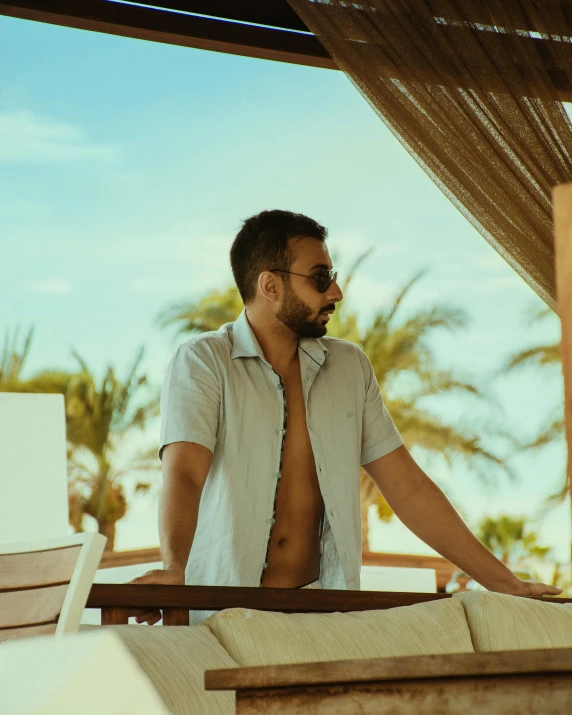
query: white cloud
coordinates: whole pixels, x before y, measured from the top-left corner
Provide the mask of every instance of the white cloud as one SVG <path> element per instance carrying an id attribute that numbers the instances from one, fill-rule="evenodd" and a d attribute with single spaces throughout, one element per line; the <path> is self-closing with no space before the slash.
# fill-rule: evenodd
<path id="1" fill-rule="evenodd" d="M 68 295 L 74 292 L 75 290 L 74 286 L 69 281 L 61 279 L 47 279 L 45 280 L 37 281 L 26 284 L 23 288 L 26 292 L 38 293 L 52 295 Z"/>
<path id="2" fill-rule="evenodd" d="M 117 148 L 110 145 L 100 144 L 90 139 L 81 128 L 74 124 L 20 109 L 0 112 L 0 163 L 24 163 L 28 164 L 39 163 L 48 164 L 83 160 L 110 161 L 116 156 Z"/>

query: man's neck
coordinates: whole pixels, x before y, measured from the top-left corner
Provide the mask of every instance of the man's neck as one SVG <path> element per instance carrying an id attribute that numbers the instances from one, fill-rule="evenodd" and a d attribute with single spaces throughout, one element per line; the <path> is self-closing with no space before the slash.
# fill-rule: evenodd
<path id="1" fill-rule="evenodd" d="M 246 316 L 249 324 L 261 348 L 265 358 L 280 375 L 284 376 L 299 364 L 298 349 L 298 337 L 285 327 L 279 324 L 270 324 L 254 310 L 246 308 Z"/>

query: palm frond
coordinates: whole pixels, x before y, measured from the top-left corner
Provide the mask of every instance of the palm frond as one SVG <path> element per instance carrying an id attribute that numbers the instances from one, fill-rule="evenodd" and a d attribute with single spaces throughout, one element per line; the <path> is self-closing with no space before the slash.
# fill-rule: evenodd
<path id="1" fill-rule="evenodd" d="M 401 304 L 412 289 L 424 276 L 427 272 L 427 269 L 422 269 L 409 280 L 396 296 L 388 310 L 386 316 L 387 324 L 391 323 Z"/>
<path id="2" fill-rule="evenodd" d="M 2 356 L 0 364 L 0 391 L 10 392 L 18 390 L 18 385 L 22 382 L 21 374 L 26 360 L 30 350 L 34 329 L 30 328 L 24 339 L 23 345 L 19 347 L 19 328 L 16 328 L 12 337 L 9 330 L 6 331 L 2 350 Z"/>
<path id="3" fill-rule="evenodd" d="M 515 475 L 506 460 L 485 447 L 480 433 L 474 433 L 463 427 L 444 423 L 438 417 L 421 409 L 418 404 L 397 400 L 388 406 L 396 424 L 407 446 L 441 456 L 450 464 L 457 459 L 463 460 L 485 483 L 491 483 L 496 475 L 501 473 L 513 480 Z"/>
<path id="4" fill-rule="evenodd" d="M 360 266 L 364 261 L 368 259 L 370 255 L 374 252 L 376 246 L 372 246 L 365 250 L 354 262 L 351 266 L 342 287 L 342 293 L 345 294 L 352 280 Z"/>
<path id="5" fill-rule="evenodd" d="M 500 370 L 501 373 L 506 373 L 517 368 L 528 367 L 542 367 L 552 365 L 561 365 L 561 347 L 559 342 L 547 345 L 538 345 L 523 350 L 510 357 L 506 364 Z"/>
<path id="6" fill-rule="evenodd" d="M 565 437 L 565 429 L 564 416 L 552 420 L 540 430 L 539 434 L 530 442 L 524 444 L 521 449 L 523 450 L 534 450 L 556 442 L 562 442 Z"/>
<path id="7" fill-rule="evenodd" d="M 244 307 L 238 289 L 234 286 L 230 286 L 224 292 L 212 291 L 197 302 L 183 302 L 170 306 L 159 314 L 156 320 L 160 328 L 165 328 L 174 324 L 178 325 L 177 335 L 184 333 L 197 333 L 217 330 L 225 323 L 234 321 L 238 316 Z"/>

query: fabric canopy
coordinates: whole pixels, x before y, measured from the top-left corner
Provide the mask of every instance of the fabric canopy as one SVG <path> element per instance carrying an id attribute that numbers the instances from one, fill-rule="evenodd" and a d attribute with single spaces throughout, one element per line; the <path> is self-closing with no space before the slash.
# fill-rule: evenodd
<path id="1" fill-rule="evenodd" d="M 556 308 L 556 298 L 551 199 L 551 186 L 572 180 L 572 125 L 562 100 L 572 100 L 572 3 L 567 0 L 367 0 L 357 3 L 346 0 L 287 0 L 377 112 L 404 147 L 480 233 L 551 307 Z"/>

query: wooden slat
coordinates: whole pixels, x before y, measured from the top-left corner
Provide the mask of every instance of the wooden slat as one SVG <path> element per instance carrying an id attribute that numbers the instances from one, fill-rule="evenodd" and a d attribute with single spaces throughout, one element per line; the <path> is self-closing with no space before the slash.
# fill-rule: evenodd
<path id="1" fill-rule="evenodd" d="M 103 0 L 14 0 L 10 3 L 0 3 L 0 13 L 8 16 L 140 39 L 246 56 L 331 69 L 338 69 L 327 52 L 313 35 L 272 29 L 142 7 L 114 3 Z"/>
<path id="2" fill-rule="evenodd" d="M 61 610 L 68 586 L 63 585 L 20 591 L 12 591 L 0 593 L 0 628 L 4 628 L 37 624 L 41 624 L 57 620 Z"/>
<path id="3" fill-rule="evenodd" d="M 555 235 L 556 277 L 559 312 L 562 325 L 562 356 L 564 380 L 566 433 L 568 446 L 568 474 L 572 476 L 572 183 L 557 186 L 553 191 L 554 207 Z"/>
<path id="4" fill-rule="evenodd" d="M 189 610 L 219 610 L 227 608 L 239 607 L 282 612 L 323 612 L 383 609 L 409 605 L 451 597 L 447 594 L 390 593 L 371 591 L 276 589 L 253 587 L 181 586 L 126 584 L 94 584 L 91 589 L 86 608 L 116 607 L 129 609 L 144 608 L 185 608 Z"/>
<path id="5" fill-rule="evenodd" d="M 102 558 L 99 565 L 99 569 L 113 568 L 131 565 L 160 562 L 162 559 L 159 547 L 121 551 L 104 551 Z"/>
<path id="6" fill-rule="evenodd" d="M 72 546 L 72 547 L 17 554 L 0 554 L 0 592 L 10 589 L 30 588 L 55 584 L 59 584 L 70 581 L 82 546 Z"/>
<path id="7" fill-rule="evenodd" d="M 0 629 L 0 642 L 28 637 L 32 637 L 42 635 L 47 635 L 54 634 L 57 626 L 56 622 L 52 623 L 22 628 L 16 628 Z"/>
<path id="8" fill-rule="evenodd" d="M 572 649 L 548 649 L 544 650 L 508 651 L 485 653 L 434 655 L 370 659 L 228 669 L 205 671 L 205 690 L 228 690 L 289 687 L 303 685 L 322 685 L 344 683 L 361 683 L 379 681 L 430 679 L 436 678 L 539 673 L 572 673 Z"/>

